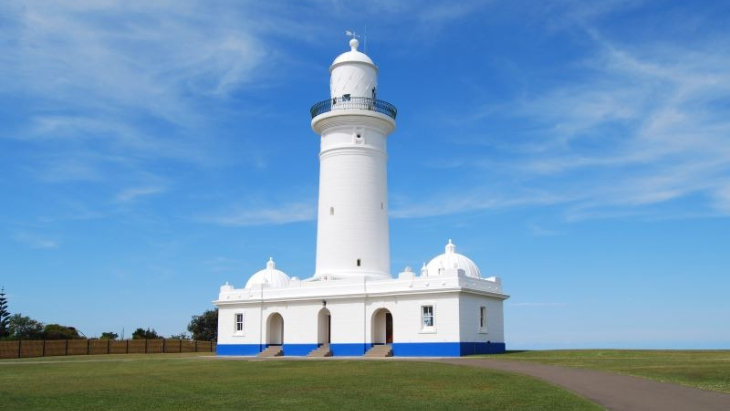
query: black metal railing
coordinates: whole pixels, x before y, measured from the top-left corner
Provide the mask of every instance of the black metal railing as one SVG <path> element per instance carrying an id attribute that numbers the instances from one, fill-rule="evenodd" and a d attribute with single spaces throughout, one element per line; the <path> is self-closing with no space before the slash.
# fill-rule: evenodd
<path id="1" fill-rule="evenodd" d="M 389 103 L 382 100 L 364 97 L 338 97 L 319 102 L 312 106 L 310 110 L 312 118 L 324 113 L 336 110 L 345 110 L 354 109 L 375 111 L 387 115 L 395 120 L 397 113 L 396 107 Z"/>

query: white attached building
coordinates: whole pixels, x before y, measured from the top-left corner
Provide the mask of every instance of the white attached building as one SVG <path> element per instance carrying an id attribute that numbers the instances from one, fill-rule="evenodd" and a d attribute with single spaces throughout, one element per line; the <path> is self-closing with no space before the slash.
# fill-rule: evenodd
<path id="1" fill-rule="evenodd" d="M 316 266 L 314 275 L 304 281 L 276 269 L 272 259 L 240 289 L 224 284 L 215 303 L 219 308 L 218 355 L 256 355 L 267 349 L 281 350 L 286 356 L 304 356 L 313 352 L 352 356 L 363 355 L 374 347 L 397 356 L 453 356 L 504 351 L 503 301 L 507 298 L 497 277 L 483 278 L 472 260 L 456 252 L 456 246 L 449 240 L 444 253 L 434 258 L 417 273 L 408 268 L 394 279 L 390 272 L 387 187 L 387 137 L 395 128 L 396 107 L 377 98 L 377 68 L 368 56 L 358 51 L 358 40 L 351 39 L 351 50 L 338 56 L 330 67 L 330 98 L 314 105 L 311 110 L 313 130 L 321 135 L 320 172 Z"/>

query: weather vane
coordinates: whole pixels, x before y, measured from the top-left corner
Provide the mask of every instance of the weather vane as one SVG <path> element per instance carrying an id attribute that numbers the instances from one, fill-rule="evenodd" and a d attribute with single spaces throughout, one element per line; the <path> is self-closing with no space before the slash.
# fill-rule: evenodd
<path id="1" fill-rule="evenodd" d="M 356 39 L 360 38 L 361 36 L 356 33 L 356 32 L 348 30 L 345 31 L 346 36 Z M 364 50 L 367 51 L 367 27 L 365 27 L 364 42 Z"/>

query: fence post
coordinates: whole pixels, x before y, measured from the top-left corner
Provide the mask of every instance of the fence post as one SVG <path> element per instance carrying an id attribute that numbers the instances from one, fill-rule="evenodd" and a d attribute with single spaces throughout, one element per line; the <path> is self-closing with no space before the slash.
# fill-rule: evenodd
<path id="1" fill-rule="evenodd" d="M 87 355 L 90 355 L 90 341 L 87 337 Z"/>
<path id="2" fill-rule="evenodd" d="M 129 354 L 129 341 L 127 338 L 126 343 L 126 354 Z"/>
<path id="3" fill-rule="evenodd" d="M 18 358 L 22 358 L 21 351 L 22 353 L 22 338 L 19 338 L 18 343 Z"/>
<path id="4" fill-rule="evenodd" d="M 107 342 L 107 354 L 110 354 L 110 343 L 111 339 L 108 339 Z"/>
<path id="5" fill-rule="evenodd" d="M 42 357 L 45 357 L 46 349 L 46 341 L 44 338 L 42 348 Z"/>
<path id="6" fill-rule="evenodd" d="M 197 354 L 198 350 L 198 343 L 197 345 L 198 341 L 196 340 L 194 340 L 194 352 L 196 352 Z"/>
<path id="7" fill-rule="evenodd" d="M 166 340 L 167 339 L 163 338 L 162 351 L 162 353 L 165 353 L 166 351 Z"/>
<path id="8" fill-rule="evenodd" d="M 67 338 L 65 341 L 65 348 L 64 353 L 65 351 L 64 355 L 67 356 L 68 356 L 68 347 L 69 341 Z"/>
<path id="9" fill-rule="evenodd" d="M 148 352 L 148 341 L 145 337 L 145 354 L 149 353 Z"/>
<path id="10" fill-rule="evenodd" d="M 179 353 L 182 353 L 182 339 L 180 339 L 179 342 Z"/>

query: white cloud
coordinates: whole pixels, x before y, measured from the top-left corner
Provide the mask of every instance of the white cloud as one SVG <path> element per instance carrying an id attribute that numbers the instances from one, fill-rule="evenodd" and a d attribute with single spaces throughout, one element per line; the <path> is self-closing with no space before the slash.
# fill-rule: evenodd
<path id="1" fill-rule="evenodd" d="M 161 187 L 135 187 L 133 188 L 128 188 L 121 191 L 116 195 L 116 201 L 122 203 L 129 203 L 133 202 L 137 200 L 141 197 L 149 196 L 159 194 L 165 191 L 165 189 Z"/>
<path id="2" fill-rule="evenodd" d="M 1 39 L 12 44 L 1 57 L 4 88 L 37 95 L 50 100 L 105 112 L 123 108 L 151 114 L 177 124 L 189 122 L 196 117 L 186 97 L 189 93 L 206 94 L 224 94 L 250 81 L 254 71 L 267 55 L 266 49 L 257 38 L 245 30 L 245 20 L 235 22 L 221 11 L 217 12 L 201 3 L 179 2 L 130 3 L 122 1 L 90 2 L 73 2 L 50 1 L 41 3 L 25 3 L 22 8 L 5 5 L 6 14 L 13 22 L 13 30 L 5 31 Z"/>
<path id="3" fill-rule="evenodd" d="M 462 167 L 471 164 L 487 175 L 484 180 L 495 181 L 492 174 L 497 172 L 511 180 L 511 184 L 489 190 L 477 187 L 465 191 L 472 193 L 467 201 L 446 204 L 446 213 L 530 205 L 560 204 L 568 219 L 647 216 L 665 203 L 693 196 L 695 209 L 690 212 L 686 209 L 668 210 L 662 217 L 730 215 L 730 209 L 727 205 L 727 183 L 730 179 L 730 120 L 727 115 L 727 103 L 730 97 L 730 44 L 711 42 L 704 48 L 652 43 L 625 45 L 605 39 L 593 29 L 588 30 L 596 48 L 594 55 L 576 68 L 582 73 L 560 85 L 541 90 L 536 88 L 510 106 L 498 110 L 488 107 L 473 117 L 474 121 L 498 121 L 511 116 L 529 124 L 531 128 L 517 139 L 505 136 L 503 145 L 490 147 L 496 160 L 454 162 Z M 541 192 L 538 196 L 523 195 L 526 192 Z M 446 194 L 444 198 L 463 198 Z M 407 211 L 404 216 L 418 215 Z"/>
<path id="4" fill-rule="evenodd" d="M 266 207 L 257 208 L 247 207 L 240 207 L 230 211 L 211 216 L 199 218 L 200 221 L 226 226 L 244 226 L 275 225 L 306 221 L 313 221 L 316 217 L 316 206 L 314 202 L 298 202 Z"/>
<path id="5" fill-rule="evenodd" d="M 240 93 L 261 76 L 261 63 L 277 64 L 277 56 L 266 43 L 257 13 L 247 11 L 248 4 L 214 7 L 202 2 L 186 1 L 127 2 L 121 1 L 53 1 L 41 2 L 0 2 L 3 29 L 0 33 L 0 87 L 5 105 L 23 101 L 15 125 L 6 127 L 0 139 L 11 138 L 34 146 L 28 168 L 42 182 L 64 183 L 76 181 L 106 182 L 122 175 L 131 177 L 149 174 L 150 163 L 159 159 L 171 159 L 199 165 L 216 166 L 229 161 L 217 143 L 215 134 L 210 135 L 212 118 L 210 101 L 222 103 L 233 93 Z"/>
<path id="6" fill-rule="evenodd" d="M 14 239 L 17 242 L 28 246 L 35 249 L 55 249 L 59 247 L 59 243 L 55 240 L 50 239 L 44 236 L 32 233 L 24 232 L 20 232 L 15 234 Z"/>
<path id="7" fill-rule="evenodd" d="M 556 230 L 547 229 L 534 224 L 529 224 L 528 228 L 533 236 L 540 237 L 560 236 L 565 234 L 564 232 Z"/>

